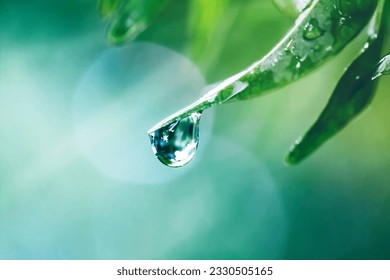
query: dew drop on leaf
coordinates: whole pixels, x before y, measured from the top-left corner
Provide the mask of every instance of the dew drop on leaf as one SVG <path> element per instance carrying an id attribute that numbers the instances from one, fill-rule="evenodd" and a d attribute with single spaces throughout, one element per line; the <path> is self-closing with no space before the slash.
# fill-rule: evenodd
<path id="1" fill-rule="evenodd" d="M 303 38 L 306 40 L 311 41 L 316 39 L 320 37 L 324 34 L 324 30 L 321 29 L 317 20 L 315 19 L 311 19 L 310 22 L 305 25 L 303 34 Z"/>
<path id="2" fill-rule="evenodd" d="M 197 150 L 199 139 L 199 124 L 202 113 L 196 112 L 183 119 L 178 119 L 172 123 L 149 132 L 149 136 L 151 143 L 152 149 L 157 158 L 164 164 L 170 167 L 180 167 L 185 165 L 193 159 Z"/>

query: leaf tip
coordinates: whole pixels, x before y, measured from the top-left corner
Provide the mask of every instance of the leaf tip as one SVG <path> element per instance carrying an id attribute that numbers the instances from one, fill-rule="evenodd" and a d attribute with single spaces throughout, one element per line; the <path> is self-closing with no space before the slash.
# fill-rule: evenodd
<path id="1" fill-rule="evenodd" d="M 287 165 L 291 166 L 295 166 L 301 163 L 310 153 L 308 154 L 304 148 L 302 151 L 302 145 L 303 138 L 301 137 L 299 137 L 294 143 L 291 147 L 289 151 L 284 160 Z"/>
<path id="2" fill-rule="evenodd" d="M 285 158 L 284 161 L 288 166 L 295 166 L 299 164 L 304 159 L 298 156 L 298 155 L 293 148 L 288 152 L 288 153 Z"/>

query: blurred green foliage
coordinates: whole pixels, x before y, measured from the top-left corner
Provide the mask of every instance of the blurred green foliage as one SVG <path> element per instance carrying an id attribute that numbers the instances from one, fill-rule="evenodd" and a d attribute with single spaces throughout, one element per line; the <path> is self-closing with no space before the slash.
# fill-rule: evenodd
<path id="1" fill-rule="evenodd" d="M 0 10 L 0 99 L 0 259 L 390 259 L 390 188 L 389 125 L 390 79 L 379 80 L 377 96 L 364 115 L 339 134 L 337 141 L 330 142 L 305 162 L 293 169 L 280 162 L 286 148 L 309 125 L 323 107 L 347 65 L 354 59 L 366 40 L 358 38 L 326 66 L 300 81 L 263 98 L 216 107 L 210 141 L 201 147 L 198 159 L 168 182 L 149 184 L 112 178 L 97 168 L 78 148 L 74 139 L 74 93 L 84 75 L 104 53 L 114 48 L 107 45 L 104 35 L 106 24 L 98 16 L 95 0 L 65 1 L 33 0 L 1 1 Z M 166 9 L 130 45 L 148 41 L 194 60 L 209 83 L 214 83 L 241 70 L 267 53 L 282 37 L 294 21 L 280 13 L 271 1 L 247 0 L 231 0 L 207 30 L 227 30 L 211 44 L 203 39 L 195 48 L 196 39 L 190 25 L 191 6 L 189 1 L 177 1 Z M 147 96 L 123 90 L 129 101 L 122 107 L 154 110 L 146 102 L 159 93 L 159 86 Z M 126 73 L 111 72 L 108 68 L 95 82 L 123 75 L 122 82 L 127 81 Z M 107 94 L 112 96 L 107 105 L 117 102 L 119 83 L 107 88 Z M 157 103 L 162 110 L 180 96 L 171 96 Z M 139 59 L 112 61 L 125 67 L 146 58 L 142 55 Z M 161 61 L 155 61 L 154 68 L 161 71 Z M 106 119 L 112 128 L 117 126 L 114 120 Z M 383 48 L 388 50 L 390 45 L 387 37 Z M 146 170 L 148 177 L 156 177 L 150 170 Z M 96 151 L 102 161 L 108 160 Z M 146 161 L 149 154 L 138 161 Z"/>
<path id="2" fill-rule="evenodd" d="M 310 4 L 310 0 L 274 0 L 275 3 L 280 9 L 283 12 L 287 15 L 292 17 L 296 17 Z"/>

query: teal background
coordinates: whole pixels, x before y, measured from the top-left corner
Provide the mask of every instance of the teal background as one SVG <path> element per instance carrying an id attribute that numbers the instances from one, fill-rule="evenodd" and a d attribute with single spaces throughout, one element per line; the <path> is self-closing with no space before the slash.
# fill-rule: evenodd
<path id="1" fill-rule="evenodd" d="M 106 23 L 99 18 L 96 1 L 90 0 L 67 1 L 1 1 L 0 8 L 0 259 L 388 259 L 390 255 L 390 181 L 389 168 L 390 112 L 389 79 L 385 77 L 380 81 L 377 94 L 370 109 L 301 165 L 294 167 L 285 166 L 283 159 L 292 142 L 309 127 L 325 105 L 343 70 L 362 44 L 358 40 L 325 66 L 301 81 L 261 98 L 229 104 L 211 109 L 202 121 L 199 153 L 193 162 L 179 170 L 173 170 L 160 165 L 151 153 L 136 153 L 148 144 L 146 131 L 151 125 L 198 98 L 202 85 L 214 83 L 239 71 L 264 55 L 273 47 L 294 22 L 280 13 L 271 1 L 248 0 L 244 1 L 175 1 L 135 42 L 116 51 L 105 42 Z M 91 105 L 93 113 L 107 103 L 118 101 L 118 92 L 125 96 L 123 107 L 111 107 L 110 118 L 104 118 L 104 125 L 94 119 L 91 137 L 99 130 L 103 135 L 96 147 L 109 147 L 104 151 L 91 148 L 91 154 L 81 145 L 77 130 L 82 126 L 84 109 Z M 145 63 L 149 49 L 173 58 L 183 69 L 164 68 L 158 59 Z M 106 60 L 115 70 L 105 72 L 97 66 L 106 53 L 124 52 L 126 59 Z M 132 119 L 141 114 L 147 118 L 139 130 L 129 130 Z M 183 82 L 182 97 L 166 88 Z M 145 53 L 135 62 L 136 53 L 129 51 L 145 46 Z M 140 91 L 127 91 L 133 80 L 140 83 Z M 81 106 L 76 100 L 79 94 L 88 97 Z M 154 90 L 148 91 L 151 81 L 156 81 Z M 125 147 L 126 153 L 109 148 Z M 116 176 L 118 163 L 124 170 Z M 161 73 L 150 80 L 150 73 Z M 390 50 L 390 43 L 387 39 L 386 51 Z M 93 69 L 102 70 L 96 75 Z"/>

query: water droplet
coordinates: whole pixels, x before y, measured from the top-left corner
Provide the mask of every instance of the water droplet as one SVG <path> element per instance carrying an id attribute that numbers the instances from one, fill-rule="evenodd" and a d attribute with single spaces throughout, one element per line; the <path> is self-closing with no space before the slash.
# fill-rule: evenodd
<path id="1" fill-rule="evenodd" d="M 197 150 L 199 139 L 199 124 L 201 116 L 201 113 L 197 112 L 198 113 L 193 113 L 187 117 L 182 119 L 178 119 L 166 126 L 160 128 L 149 133 L 149 137 L 151 142 L 153 152 L 162 163 L 170 167 L 180 167 L 190 162 L 194 157 Z"/>
<path id="2" fill-rule="evenodd" d="M 324 30 L 322 30 L 319 26 L 318 21 L 315 19 L 311 19 L 310 22 L 305 25 L 303 33 L 303 38 L 306 40 L 311 41 L 316 39 L 320 37 L 324 34 Z"/>
<path id="3" fill-rule="evenodd" d="M 249 85 L 247 82 L 236 81 L 233 85 L 234 89 L 233 87 L 232 97 L 233 97 L 239 93 L 245 90 Z"/>

